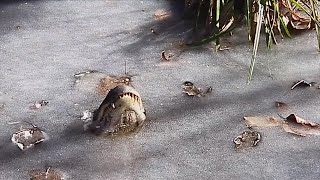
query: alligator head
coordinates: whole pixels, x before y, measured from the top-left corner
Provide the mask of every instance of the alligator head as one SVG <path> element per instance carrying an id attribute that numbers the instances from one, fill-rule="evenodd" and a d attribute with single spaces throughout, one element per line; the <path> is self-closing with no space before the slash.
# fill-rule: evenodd
<path id="1" fill-rule="evenodd" d="M 106 97 L 98 109 L 94 112 L 92 124 L 88 127 L 93 131 L 98 134 L 99 134 L 105 131 L 108 133 L 115 133 L 119 131 L 127 131 L 125 132 L 131 131 L 141 126 L 146 118 L 145 110 L 142 104 L 141 98 L 138 92 L 132 87 L 125 85 L 120 85 L 110 90 Z"/>

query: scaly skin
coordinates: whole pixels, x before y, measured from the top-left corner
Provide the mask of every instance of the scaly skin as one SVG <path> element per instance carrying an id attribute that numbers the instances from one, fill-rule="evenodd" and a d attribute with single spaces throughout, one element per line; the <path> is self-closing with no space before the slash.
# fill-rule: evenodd
<path id="1" fill-rule="evenodd" d="M 98 109 L 94 112 L 92 124 L 88 127 L 93 131 L 99 134 L 105 131 L 109 133 L 114 133 L 126 129 L 128 132 L 128 129 L 133 130 L 137 127 L 141 126 L 146 118 L 145 111 L 143 107 L 141 99 L 139 93 L 133 88 L 129 86 L 124 85 L 120 85 L 110 90 L 106 97 Z"/>

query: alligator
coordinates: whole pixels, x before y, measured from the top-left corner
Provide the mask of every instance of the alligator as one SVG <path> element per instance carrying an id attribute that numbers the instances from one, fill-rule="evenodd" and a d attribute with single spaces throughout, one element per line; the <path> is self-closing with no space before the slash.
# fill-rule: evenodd
<path id="1" fill-rule="evenodd" d="M 117 133 L 120 131 L 130 132 L 142 126 L 146 118 L 146 114 L 142 102 L 141 98 L 139 94 L 133 87 L 125 85 L 119 85 L 114 88 L 110 90 L 106 97 L 97 110 L 94 111 L 92 122 L 89 126 L 89 129 L 96 134 L 100 134 L 104 132 L 108 134 L 112 134 Z"/>

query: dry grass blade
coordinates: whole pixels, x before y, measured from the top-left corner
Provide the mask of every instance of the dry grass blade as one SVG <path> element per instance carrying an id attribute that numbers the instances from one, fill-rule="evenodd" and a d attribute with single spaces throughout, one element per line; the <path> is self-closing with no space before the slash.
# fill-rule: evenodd
<path id="1" fill-rule="evenodd" d="M 249 31 L 248 36 L 248 40 L 251 41 L 252 41 L 253 37 L 252 36 L 253 33 L 252 32 L 253 16 L 253 2 L 252 0 L 248 0 L 246 1 L 247 11 L 247 23 L 248 33 Z"/>
<path id="2" fill-rule="evenodd" d="M 257 52 L 259 43 L 261 29 L 263 17 L 264 15 L 264 9 L 262 4 L 258 3 L 258 17 L 256 27 L 256 31 L 254 41 L 254 45 L 253 50 L 252 57 L 249 69 L 248 82 L 248 83 L 252 80 L 254 65 L 255 65 L 256 57 Z"/>
<path id="3" fill-rule="evenodd" d="M 312 14 L 314 18 L 315 19 L 319 20 L 318 15 L 318 13 L 315 7 L 314 2 L 313 0 L 310 0 L 310 7 L 311 5 L 310 9 L 311 7 Z M 319 28 L 320 28 L 318 24 L 316 24 L 315 27 L 316 32 L 317 36 L 318 44 L 318 51 L 320 51 L 320 35 Z M 315 3 L 317 3 L 316 1 Z"/>
<path id="4" fill-rule="evenodd" d="M 220 12 L 221 14 L 220 9 L 221 9 L 220 4 L 220 0 L 216 0 L 216 19 L 215 21 L 217 30 L 218 29 L 220 29 L 220 22 L 219 24 L 220 18 Z M 217 51 L 219 50 L 221 45 L 220 42 L 220 37 L 217 37 L 216 42 L 216 51 Z"/>
<path id="5" fill-rule="evenodd" d="M 281 25 L 285 31 L 286 35 L 291 38 L 291 35 L 284 20 L 284 17 L 280 16 L 279 17 L 279 18 Z M 280 31 L 281 33 L 281 30 Z"/>

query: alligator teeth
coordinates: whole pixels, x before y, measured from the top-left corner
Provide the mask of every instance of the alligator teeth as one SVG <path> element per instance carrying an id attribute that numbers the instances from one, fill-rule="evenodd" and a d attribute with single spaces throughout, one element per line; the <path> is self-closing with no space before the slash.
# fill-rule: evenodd
<path id="1" fill-rule="evenodd" d="M 125 131 L 131 131 L 142 125 L 145 119 L 145 111 L 142 105 L 141 99 L 138 92 L 130 86 L 120 85 L 110 90 L 107 96 L 100 106 L 95 112 L 93 116 L 93 120 L 91 125 L 91 129 L 96 132 L 101 133 L 105 131 L 108 133 L 112 132 Z"/>

